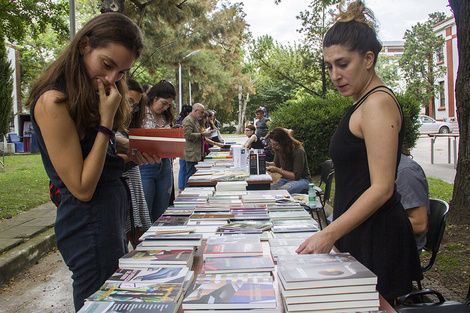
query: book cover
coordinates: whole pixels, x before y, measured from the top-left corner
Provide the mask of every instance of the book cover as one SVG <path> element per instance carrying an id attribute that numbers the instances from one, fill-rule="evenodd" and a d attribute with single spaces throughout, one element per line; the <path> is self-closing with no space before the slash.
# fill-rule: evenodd
<path id="1" fill-rule="evenodd" d="M 226 257 L 228 258 L 216 257 L 214 258 L 210 257 L 205 259 L 201 272 L 206 273 L 215 273 L 258 272 L 268 272 L 274 270 L 274 264 L 271 258 L 266 256 L 248 256 L 244 257 Z"/>
<path id="2" fill-rule="evenodd" d="M 164 264 L 174 264 L 187 265 L 191 262 L 194 255 L 194 250 L 152 250 L 140 251 L 134 250 L 124 255 L 124 256 L 119 259 L 119 265 L 121 268 L 125 267 L 121 265 L 135 264 L 152 266 L 156 265 L 156 266 Z"/>
<path id="3" fill-rule="evenodd" d="M 222 220 L 226 220 L 230 219 L 234 217 L 234 215 L 229 213 L 224 213 L 218 214 L 214 213 L 210 212 L 212 213 L 193 213 L 190 218 L 192 220 L 205 219 Z"/>
<path id="4" fill-rule="evenodd" d="M 179 307 L 179 303 L 144 303 L 128 302 L 124 301 L 120 302 L 90 301 L 86 301 L 84 305 L 80 310 L 79 313 L 175 313 Z"/>
<path id="5" fill-rule="evenodd" d="M 241 231 L 245 230 L 249 231 L 250 230 L 255 230 L 262 231 L 271 229 L 272 225 L 272 223 L 268 220 L 247 220 L 243 221 L 240 221 L 232 222 L 228 224 L 220 226 L 218 231 L 231 230 L 237 230 Z"/>
<path id="6" fill-rule="evenodd" d="M 233 244 L 206 244 L 203 253 L 203 258 L 205 259 L 209 257 L 229 257 L 234 256 L 232 257 L 239 256 L 262 256 L 263 252 L 262 243 L 235 243 Z"/>
<path id="7" fill-rule="evenodd" d="M 190 287 L 186 296 L 183 301 L 182 305 L 183 309 L 213 309 L 268 308 L 276 308 L 276 302 L 275 293 L 272 283 L 250 283 L 239 282 L 235 283 L 194 284 Z"/>
<path id="8" fill-rule="evenodd" d="M 154 226 L 181 226 L 186 225 L 190 217 L 186 216 L 168 215 L 162 215 L 151 225 Z"/>
<path id="9" fill-rule="evenodd" d="M 341 286 L 333 287 L 321 287 L 315 288 L 295 289 L 287 290 L 283 288 L 283 283 L 279 284 L 279 289 L 281 293 L 284 298 L 290 297 L 309 296 L 340 294 L 356 293 L 371 292 L 376 292 L 376 284 L 364 285 Z"/>
<path id="10" fill-rule="evenodd" d="M 124 268 L 118 268 L 115 273 L 108 278 L 107 282 L 121 282 L 119 283 L 128 282 L 133 283 L 148 282 L 161 284 L 166 283 L 178 284 L 182 284 L 189 270 L 185 265 L 180 267 L 163 267 L 133 268 L 128 269 Z"/>
<path id="11" fill-rule="evenodd" d="M 293 245 L 289 246 L 270 246 L 270 249 L 271 255 L 274 261 L 277 261 L 279 256 L 288 255 L 297 255 L 296 251 L 299 246 L 297 245 Z"/>
<path id="12" fill-rule="evenodd" d="M 261 241 L 260 236 L 257 234 L 251 234 L 247 235 L 241 234 L 240 235 L 228 236 L 211 236 L 207 239 L 206 243 L 207 245 L 212 244 L 233 244 L 252 243 L 260 243 Z"/>
<path id="13" fill-rule="evenodd" d="M 159 234 L 161 235 L 150 234 L 147 232 L 141 238 L 143 247 L 148 246 L 200 246 L 202 243 L 202 234 Z"/>
<path id="14" fill-rule="evenodd" d="M 183 157 L 185 144 L 184 129 L 180 128 L 170 129 L 172 128 L 144 129 L 130 129 L 129 131 L 129 142 L 130 158 L 134 160 L 137 152 L 138 151 L 142 153 L 145 152 L 151 156 L 154 154 L 162 158 L 170 158 Z"/>
<path id="15" fill-rule="evenodd" d="M 86 299 L 92 301 L 120 301 L 143 302 L 162 302 L 166 303 L 173 302 L 178 302 L 179 297 L 181 296 L 182 288 L 182 284 L 167 284 L 145 283 L 117 283 L 107 282 L 96 292 Z"/>
<path id="16" fill-rule="evenodd" d="M 329 287 L 353 285 L 368 285 L 377 283 L 377 276 L 348 253 L 341 253 L 339 254 L 315 254 L 288 256 L 280 256 L 278 260 L 278 271 L 280 280 L 286 290 L 302 288 Z"/>
<path id="17" fill-rule="evenodd" d="M 273 282 L 273 278 L 270 272 L 261 272 L 257 273 L 255 272 L 253 273 L 236 273 L 214 274 L 199 274 L 196 278 L 195 283 L 198 284 L 210 283 L 245 282 L 259 283 L 266 282 Z"/>

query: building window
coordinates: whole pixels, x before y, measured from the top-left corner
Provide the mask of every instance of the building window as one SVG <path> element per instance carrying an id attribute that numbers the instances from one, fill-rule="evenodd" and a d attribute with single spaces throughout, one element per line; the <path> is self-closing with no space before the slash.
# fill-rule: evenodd
<path id="1" fill-rule="evenodd" d="M 444 81 L 440 81 L 442 82 L 439 82 L 439 88 L 440 102 L 440 106 L 441 108 L 445 108 L 446 107 L 445 98 L 445 94 Z"/>
<path id="2" fill-rule="evenodd" d="M 444 62 L 444 47 L 442 47 L 437 51 L 436 55 L 437 53 L 437 64 L 443 64 Z"/>

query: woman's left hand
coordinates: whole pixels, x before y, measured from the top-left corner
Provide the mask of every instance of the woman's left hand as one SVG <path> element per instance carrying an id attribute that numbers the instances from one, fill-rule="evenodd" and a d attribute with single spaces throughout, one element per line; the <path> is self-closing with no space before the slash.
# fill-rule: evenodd
<path id="1" fill-rule="evenodd" d="M 149 156 L 148 154 L 144 152 L 144 153 L 137 151 L 136 156 L 135 162 L 140 166 L 142 165 L 159 163 L 161 162 L 161 158 L 160 158 L 154 154 L 153 156 Z"/>
<path id="2" fill-rule="evenodd" d="M 329 253 L 333 247 L 335 241 L 334 241 L 327 231 L 321 231 L 316 233 L 307 239 L 300 245 L 296 251 L 296 253 L 301 254 L 312 254 Z"/>

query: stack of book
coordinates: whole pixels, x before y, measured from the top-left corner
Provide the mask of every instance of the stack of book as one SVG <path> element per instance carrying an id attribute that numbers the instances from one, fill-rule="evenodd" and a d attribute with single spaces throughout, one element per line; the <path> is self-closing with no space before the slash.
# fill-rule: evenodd
<path id="1" fill-rule="evenodd" d="M 135 269 L 118 269 L 103 285 L 99 290 L 86 299 L 89 301 L 148 302 L 155 303 L 175 303 L 177 308 L 182 300 L 185 291 L 194 278 L 194 272 L 190 271 L 186 266 L 180 267 L 155 267 Z"/>
<path id="2" fill-rule="evenodd" d="M 209 237 L 203 254 L 204 261 L 201 273 L 189 288 L 186 296 L 183 301 L 182 307 L 185 312 L 248 312 L 271 313 L 276 312 L 276 298 L 271 273 L 274 269 L 274 264 L 269 256 L 263 255 L 263 248 L 259 235 L 235 235 L 233 236 Z"/>
<path id="3" fill-rule="evenodd" d="M 222 182 L 217 182 L 216 187 L 216 191 L 246 191 L 247 183 L 246 181 L 234 181 L 226 182 L 220 181 Z"/>
<path id="4" fill-rule="evenodd" d="M 379 295 L 376 290 L 377 276 L 348 253 L 338 254 L 321 254 L 286 256 L 279 256 L 278 261 L 277 272 L 280 282 L 279 287 L 286 312 L 310 312 L 326 310 L 330 312 L 361 311 L 369 311 L 378 310 L 379 304 Z"/>

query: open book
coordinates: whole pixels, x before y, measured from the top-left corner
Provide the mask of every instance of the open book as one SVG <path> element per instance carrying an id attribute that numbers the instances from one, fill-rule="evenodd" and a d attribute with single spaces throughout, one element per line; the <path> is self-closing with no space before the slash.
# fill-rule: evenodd
<path id="1" fill-rule="evenodd" d="M 185 142 L 184 133 L 184 129 L 180 128 L 177 129 L 165 128 L 159 129 L 129 129 L 129 140 L 130 158 L 135 159 L 137 151 L 145 152 L 151 156 L 154 154 L 161 158 L 167 158 L 182 157 L 184 152 Z"/>

